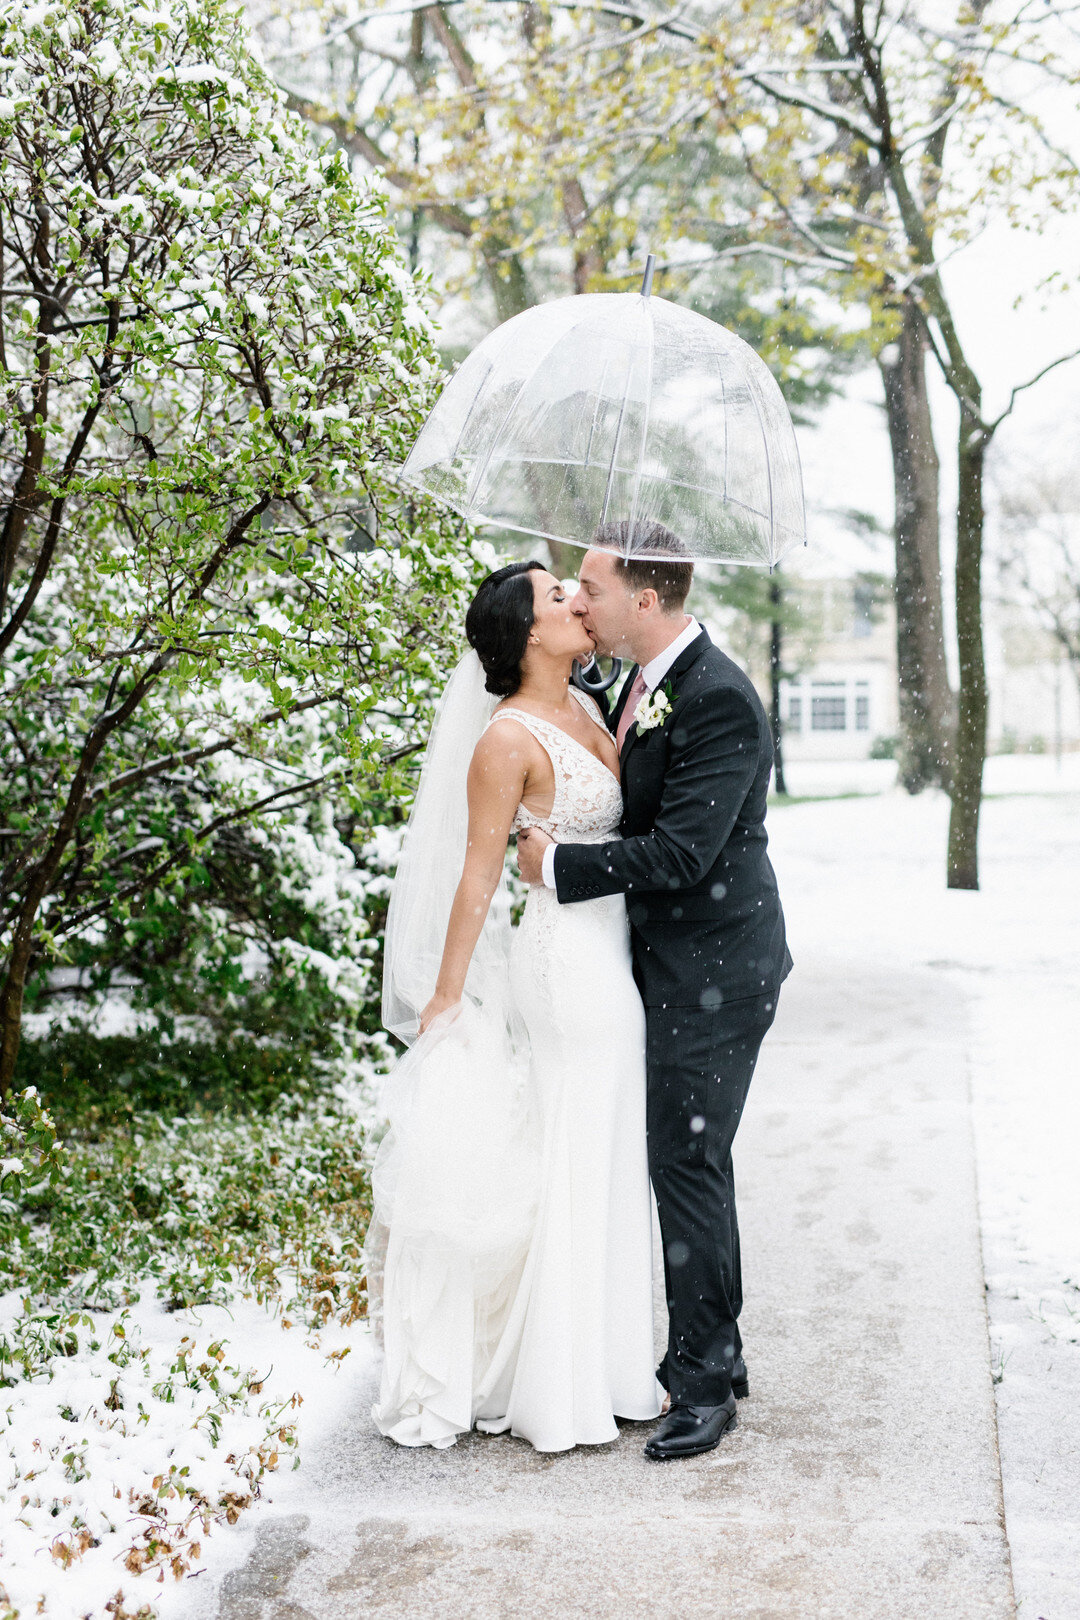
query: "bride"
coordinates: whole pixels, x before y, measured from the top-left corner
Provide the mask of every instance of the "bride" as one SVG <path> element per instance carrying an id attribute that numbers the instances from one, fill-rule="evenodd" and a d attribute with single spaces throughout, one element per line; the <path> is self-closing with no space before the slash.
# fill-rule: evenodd
<path id="1" fill-rule="evenodd" d="M 595 702 L 570 684 L 573 663 L 594 651 L 559 582 L 536 561 L 502 567 L 482 582 L 465 619 L 470 651 L 454 671 L 439 708 L 390 903 L 383 988 L 384 1023 L 412 1045 L 387 1080 L 387 1129 L 373 1167 L 374 1210 L 366 1249 L 373 1315 L 381 1320 L 384 1357 L 375 1424 L 400 1444 L 448 1446 L 469 1429 L 513 1433 L 545 1452 L 614 1440 L 617 1417 L 647 1421 L 660 1413 L 653 1355 L 650 1198 L 645 1138 L 645 1023 L 633 973 L 623 895 L 561 907 L 552 889 L 531 888 L 520 927 L 511 929 L 503 871 L 507 839 L 524 827 L 540 827 L 556 839 L 597 842 L 616 836 L 622 809 L 617 750 Z"/>

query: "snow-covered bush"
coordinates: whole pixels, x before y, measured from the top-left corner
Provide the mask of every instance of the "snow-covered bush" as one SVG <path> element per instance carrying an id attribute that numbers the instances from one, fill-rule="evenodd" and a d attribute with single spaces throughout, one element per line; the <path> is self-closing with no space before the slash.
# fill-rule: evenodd
<path id="1" fill-rule="evenodd" d="M 56 1618 L 150 1615 L 154 1581 L 197 1567 L 201 1543 L 217 1522 L 231 1521 L 259 1495 L 261 1479 L 288 1456 L 295 1443 L 291 1384 L 267 1403 L 260 1372 L 245 1365 L 251 1352 L 197 1327 L 207 1307 L 227 1305 L 230 1319 L 245 1299 L 272 1308 L 313 1347 L 327 1322 L 353 1323 L 366 1304 L 361 1249 L 369 1208 L 362 1077 L 306 1102 L 284 1097 L 262 1117 L 161 1120 L 154 1112 L 135 1116 L 128 1128 L 104 1128 L 93 1142 L 57 1143 L 51 1122 L 33 1096 L 21 1095 L 0 1123 L 4 1159 L 16 1162 L 0 1183 L 0 1444 L 9 1455 L 0 1483 L 0 1620 L 33 1612 Z M 321 1378 L 329 1371 L 316 1354 L 310 1371 Z M 154 1327 L 154 1343 L 142 1342 L 140 1325 Z"/>
<path id="2" fill-rule="evenodd" d="M 188 1329 L 167 1345 L 144 1342 L 137 1323 L 125 1309 L 101 1319 L 72 1312 L 61 1324 L 65 1349 L 32 1379 L 0 1390 L 0 1437 L 9 1458 L 0 1488 L 0 1542 L 4 1555 L 0 1595 L 0 1620 L 36 1613 L 60 1619 L 89 1616 L 150 1620 L 154 1590 L 165 1577 L 182 1578 L 200 1558 L 202 1541 L 217 1523 L 232 1522 L 260 1495 L 261 1481 L 295 1451 L 298 1394 L 275 1401 L 261 1400 L 260 1370 L 232 1362 L 228 1343 Z M 0 1345 L 28 1319 L 13 1321 L 0 1301 Z"/>
<path id="3" fill-rule="evenodd" d="M 444 666 L 476 562 L 458 523 L 403 496 L 389 475 L 434 394 L 438 374 L 428 326 L 375 184 L 356 185 L 342 153 L 315 148 L 248 52 L 241 19 L 224 0 L 172 0 L 167 8 L 108 0 L 10 0 L 0 15 L 0 222 L 4 245 L 3 351 L 0 357 L 0 472 L 7 511 L 0 529 L 0 1025 L 0 1090 L 12 1082 L 27 986 L 112 930 L 147 956 L 145 933 L 172 913 L 178 893 L 208 885 L 207 854 L 243 826 L 253 846 L 284 808 L 324 796 L 339 814 L 362 814 L 373 792 L 392 802 L 402 753 L 414 743 Z M 316 942 L 293 963 L 308 968 L 335 954 Z"/>
<path id="4" fill-rule="evenodd" d="M 66 964 L 39 974 L 28 988 L 16 1084 L 38 1086 L 66 1131 L 93 1132 L 99 1124 L 151 1106 L 167 1116 L 219 1109 L 258 1110 L 283 1092 L 311 1091 L 349 1076 L 358 1059 L 376 1059 L 387 1051 L 378 1016 L 382 937 L 391 869 L 396 862 L 405 807 L 374 794 L 358 810 L 322 799 L 284 807 L 271 826 L 238 824 L 220 832 L 188 867 L 183 883 L 148 894 L 122 916 L 105 915 L 68 949 Z M 211 760 L 201 790 L 211 801 L 217 796 Z"/>

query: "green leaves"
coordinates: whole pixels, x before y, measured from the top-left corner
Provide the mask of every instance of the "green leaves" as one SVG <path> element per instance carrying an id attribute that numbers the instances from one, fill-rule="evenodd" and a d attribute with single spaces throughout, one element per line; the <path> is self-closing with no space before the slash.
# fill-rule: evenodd
<path id="1" fill-rule="evenodd" d="M 223 1302 L 243 1291 L 269 1301 L 289 1289 L 285 1304 L 315 1323 L 333 1314 L 350 1320 L 362 1313 L 365 1301 L 361 1255 L 370 1197 L 363 1134 L 356 1119 L 357 1091 L 351 1087 L 347 1096 L 310 1100 L 285 1097 L 256 1117 L 162 1120 L 158 1113 L 136 1114 L 131 1124 L 103 1129 L 94 1143 L 73 1143 L 48 1201 L 48 1226 L 27 1224 L 44 1208 L 24 1187 L 0 1200 L 0 1286 L 19 1288 L 37 1300 L 82 1301 L 96 1310 L 116 1308 L 149 1280 L 172 1309 L 212 1301 Z M 36 1353 L 24 1340 L 21 1376 L 30 1376 L 63 1349 L 63 1343 L 89 1319 L 34 1313 L 40 1326 Z M 12 1377 L 9 1364 L 20 1360 L 0 1338 L 0 1383 Z"/>
<path id="2" fill-rule="evenodd" d="M 17 1023 L 21 993 L 3 1002 L 4 983 L 42 984 L 62 953 L 72 951 L 107 982 L 107 960 L 126 961 L 129 947 L 112 925 L 138 915 L 147 893 L 212 871 L 215 841 L 233 837 L 258 804 L 269 828 L 299 819 L 328 780 L 344 795 L 383 793 L 401 777 L 379 762 L 422 735 L 433 692 L 457 650 L 463 603 L 479 570 L 457 520 L 402 495 L 392 478 L 438 386 L 428 321 L 387 219 L 382 189 L 353 183 L 341 154 L 317 152 L 248 52 L 241 19 L 225 0 L 180 0 L 164 14 L 102 0 L 77 16 L 64 4 L 8 11 L 0 39 L 0 204 L 5 216 L 4 374 L 0 377 L 0 430 L 9 449 L 4 466 L 14 568 L 0 610 L 0 724 L 11 747 L 0 782 L 0 1003 Z M 16 949 L 16 921 L 26 904 L 34 911 L 31 937 Z M 376 550 L 353 550 L 359 512 Z M 50 235 L 47 265 L 38 252 L 43 219 Z"/>
<path id="3" fill-rule="evenodd" d="M 35 1087 L 30 1086 L 11 1099 L 11 1106 L 0 1111 L 0 1222 L 5 1212 L 17 1210 L 21 1199 L 39 1194 L 44 1187 L 56 1184 L 63 1171 L 64 1155 L 51 1114 L 43 1107 Z"/>

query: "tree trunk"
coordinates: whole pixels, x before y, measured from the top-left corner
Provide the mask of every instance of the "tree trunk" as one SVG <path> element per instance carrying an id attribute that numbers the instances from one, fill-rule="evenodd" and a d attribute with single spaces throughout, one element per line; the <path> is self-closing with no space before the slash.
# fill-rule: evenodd
<path id="1" fill-rule="evenodd" d="M 959 434 L 956 587 L 957 641 L 960 673 L 957 733 L 951 785 L 952 803 L 948 843 L 947 880 L 949 889 L 978 889 L 977 839 L 982 795 L 982 778 L 986 755 L 988 702 L 982 630 L 981 569 L 984 525 L 983 478 L 988 435 L 977 413 L 978 401 L 973 401 L 970 409 L 962 406 Z"/>
<path id="2" fill-rule="evenodd" d="M 778 794 L 787 795 L 784 771 L 782 741 L 781 702 L 783 631 L 781 614 L 782 588 L 779 579 L 774 574 L 769 583 L 769 598 L 773 611 L 770 627 L 770 718 L 774 748 L 775 774 L 775 789 Z"/>
<path id="3" fill-rule="evenodd" d="M 559 579 L 576 578 L 584 552 L 581 548 L 570 543 L 548 539 L 545 543 L 549 554 L 551 571 Z"/>
<path id="4" fill-rule="evenodd" d="M 21 1039 L 21 1028 L 26 984 L 33 961 L 33 946 L 32 931 L 20 918 L 0 991 L 0 1102 L 6 1101 L 11 1091 Z"/>
<path id="5" fill-rule="evenodd" d="M 578 177 L 572 177 L 563 181 L 561 189 L 564 216 L 573 244 L 573 282 L 575 295 L 588 293 L 590 281 L 604 268 L 595 243 L 582 247 L 577 239 L 588 218 L 588 209 L 583 188 Z"/>
<path id="6" fill-rule="evenodd" d="M 899 778 L 911 794 L 935 783 L 948 787 L 955 717 L 945 658 L 939 536 L 939 463 L 933 436 L 926 377 L 926 335 L 917 311 L 910 302 L 905 304 L 903 323 L 893 357 L 880 357 L 894 474 L 897 643 L 901 737 Z"/>
<path id="7" fill-rule="evenodd" d="M 482 251 L 488 283 L 493 296 L 500 324 L 533 305 L 533 299 L 524 267 L 518 254 L 508 252 L 509 238 L 493 233 L 485 238 Z"/>

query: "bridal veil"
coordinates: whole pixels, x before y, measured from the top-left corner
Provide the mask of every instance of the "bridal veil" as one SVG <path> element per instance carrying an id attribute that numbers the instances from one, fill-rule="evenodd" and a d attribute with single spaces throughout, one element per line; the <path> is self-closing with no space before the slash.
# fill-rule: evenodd
<path id="1" fill-rule="evenodd" d="M 483 1413 L 474 1398 L 503 1330 L 528 1246 L 536 1203 L 537 1155 L 526 1099 L 528 1060 L 523 1030 L 515 1024 L 509 991 L 510 901 L 505 879 L 495 895 L 473 956 L 461 1004 L 419 1035 L 419 1016 L 434 992 L 450 911 L 464 862 L 468 835 L 467 776 L 472 754 L 498 700 L 484 690 L 484 673 L 475 652 L 467 654 L 452 673 L 436 714 L 392 892 L 387 922 L 383 982 L 383 1023 L 410 1048 L 387 1075 L 380 1108 L 387 1127 L 372 1165 L 373 1211 L 366 1247 L 370 1310 L 386 1350 L 378 1423 L 400 1443 L 446 1445 Z"/>

